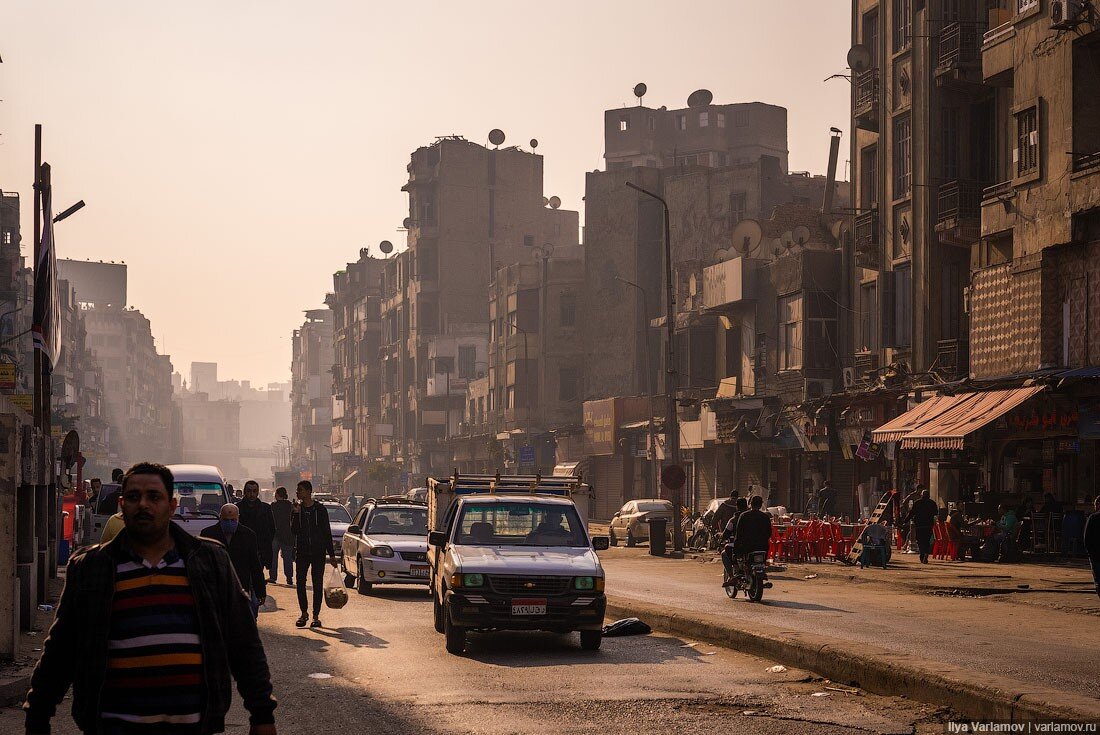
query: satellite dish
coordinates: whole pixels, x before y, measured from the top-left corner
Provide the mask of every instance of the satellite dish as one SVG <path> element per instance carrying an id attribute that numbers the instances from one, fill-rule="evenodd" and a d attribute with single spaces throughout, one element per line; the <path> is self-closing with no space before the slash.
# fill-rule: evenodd
<path id="1" fill-rule="evenodd" d="M 542 197 L 542 206 L 544 207 L 548 206 L 550 200 L 546 197 Z"/>
<path id="2" fill-rule="evenodd" d="M 853 72 L 860 73 L 867 70 L 870 66 L 872 58 L 871 53 L 868 47 L 861 44 L 857 44 L 850 49 L 847 56 L 847 62 L 849 67 Z"/>
<path id="3" fill-rule="evenodd" d="M 489 142 L 495 146 L 499 146 L 505 142 L 505 135 L 503 131 L 499 129 L 494 129 L 490 131 L 488 136 Z"/>
<path id="4" fill-rule="evenodd" d="M 802 246 L 806 245 L 810 241 L 811 233 L 808 227 L 804 226 L 797 226 L 792 233 L 794 242 Z"/>
<path id="5" fill-rule="evenodd" d="M 558 209 L 561 205 L 561 199 L 557 196 L 553 196 L 549 198 L 549 206 L 553 209 Z"/>
<path id="6" fill-rule="evenodd" d="M 843 237 L 846 230 L 844 220 L 837 219 L 830 227 L 830 230 L 833 237 L 838 243 Z"/>
<path id="7" fill-rule="evenodd" d="M 719 249 L 714 252 L 715 264 L 724 262 L 729 260 L 733 257 L 730 249 Z"/>
<path id="8" fill-rule="evenodd" d="M 648 90 L 646 83 L 638 83 L 633 90 L 634 96 L 640 100 L 644 97 Z"/>
<path id="9" fill-rule="evenodd" d="M 731 233 L 732 249 L 743 256 L 750 257 L 757 251 L 763 238 L 763 231 L 759 221 L 752 219 L 741 220 Z"/>
<path id="10" fill-rule="evenodd" d="M 62 446 L 60 458 L 63 468 L 67 469 L 73 466 L 77 461 L 80 449 L 80 443 L 79 434 L 74 430 L 70 430 L 65 436 Z"/>
<path id="11" fill-rule="evenodd" d="M 409 229 L 410 228 L 412 224 L 412 219 L 409 217 L 407 217 L 403 219 L 402 227 L 405 229 Z"/>
<path id="12" fill-rule="evenodd" d="M 537 148 L 539 143 L 538 140 L 534 138 L 530 140 L 530 147 L 533 149 Z"/>
<path id="13" fill-rule="evenodd" d="M 713 100 L 713 93 L 703 88 L 692 93 L 688 98 L 687 103 L 689 107 L 704 107 L 710 105 Z"/>
<path id="14" fill-rule="evenodd" d="M 781 246 L 788 251 L 793 247 L 795 242 L 793 234 L 791 231 L 785 231 L 779 238 Z"/>
<path id="15" fill-rule="evenodd" d="M 390 254 L 393 250 L 393 245 L 389 240 L 384 240 L 379 244 L 379 248 L 383 254 Z"/>

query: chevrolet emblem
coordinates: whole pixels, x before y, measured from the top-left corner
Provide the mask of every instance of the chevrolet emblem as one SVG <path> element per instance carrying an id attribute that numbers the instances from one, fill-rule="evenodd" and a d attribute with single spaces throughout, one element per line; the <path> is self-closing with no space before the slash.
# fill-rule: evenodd
<path id="1" fill-rule="evenodd" d="M 536 584 L 532 582 L 528 582 L 523 585 L 527 589 L 532 589 L 536 587 Z"/>

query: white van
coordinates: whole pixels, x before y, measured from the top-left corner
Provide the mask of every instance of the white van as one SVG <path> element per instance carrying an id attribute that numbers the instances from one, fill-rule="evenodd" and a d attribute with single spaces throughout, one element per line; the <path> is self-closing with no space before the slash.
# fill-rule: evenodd
<path id="1" fill-rule="evenodd" d="M 217 522 L 219 518 L 221 507 L 231 501 L 227 492 L 225 478 L 218 467 L 205 465 L 180 464 L 168 466 L 173 474 L 177 509 L 173 521 L 193 536 L 198 536 L 203 529 Z"/>

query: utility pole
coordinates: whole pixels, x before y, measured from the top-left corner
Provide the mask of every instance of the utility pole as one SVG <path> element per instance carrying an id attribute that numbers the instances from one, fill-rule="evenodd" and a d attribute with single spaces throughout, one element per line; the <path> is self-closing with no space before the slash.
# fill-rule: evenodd
<path id="1" fill-rule="evenodd" d="M 664 211 L 664 232 L 666 307 L 666 389 L 667 397 L 665 431 L 666 435 L 666 459 L 671 460 L 671 464 L 679 466 L 681 462 L 676 400 L 677 376 L 675 365 L 675 322 L 676 318 L 672 258 L 670 238 L 670 216 L 668 204 L 662 197 L 631 182 L 626 182 L 626 186 L 659 201 Z M 673 547 L 675 552 L 682 552 L 684 543 L 682 526 L 683 487 L 674 490 L 673 507 Z"/>

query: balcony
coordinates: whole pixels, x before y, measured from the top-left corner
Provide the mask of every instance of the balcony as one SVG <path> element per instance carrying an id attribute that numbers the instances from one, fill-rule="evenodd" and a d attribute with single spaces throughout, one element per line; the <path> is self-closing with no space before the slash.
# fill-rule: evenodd
<path id="1" fill-rule="evenodd" d="M 868 375 L 879 368 L 879 357 L 878 352 L 864 352 L 856 353 L 854 357 L 853 366 L 855 372 L 858 379 L 863 380 L 869 380 Z"/>
<path id="2" fill-rule="evenodd" d="M 996 201 L 1003 201 L 1014 197 L 1014 186 L 1011 180 L 1008 180 L 986 187 L 982 189 L 982 201 L 983 205 Z"/>
<path id="3" fill-rule="evenodd" d="M 875 270 L 881 269 L 881 248 L 879 236 L 879 212 L 876 208 L 859 215 L 855 218 L 854 235 L 855 266 Z"/>
<path id="4" fill-rule="evenodd" d="M 1081 172 L 1090 170 L 1100 168 L 1100 152 L 1085 154 L 1075 154 L 1073 158 L 1073 168 L 1074 172 Z"/>
<path id="5" fill-rule="evenodd" d="M 948 378 L 961 378 L 968 376 L 969 364 L 969 357 L 968 340 L 963 339 L 938 340 L 936 366 L 937 372 Z"/>
<path id="6" fill-rule="evenodd" d="M 853 111 L 853 117 L 858 128 L 870 131 L 878 131 L 879 125 L 880 78 L 878 68 L 868 70 L 859 74 L 855 78 L 855 97 Z"/>
<path id="7" fill-rule="evenodd" d="M 982 34 L 984 27 L 974 22 L 956 22 L 945 25 L 939 39 L 939 59 L 935 74 L 937 86 L 967 91 L 982 83 L 981 56 Z"/>
<path id="8" fill-rule="evenodd" d="M 936 230 L 940 235 L 940 240 L 949 244 L 968 247 L 979 240 L 981 232 L 981 207 L 983 188 L 979 182 L 965 180 L 954 180 L 941 185 L 939 193 L 938 216 Z"/>

